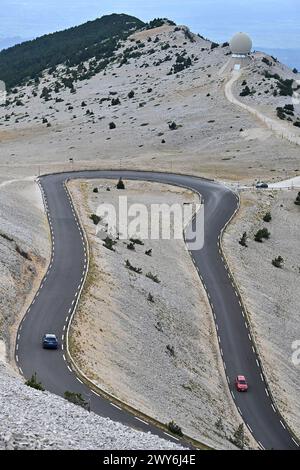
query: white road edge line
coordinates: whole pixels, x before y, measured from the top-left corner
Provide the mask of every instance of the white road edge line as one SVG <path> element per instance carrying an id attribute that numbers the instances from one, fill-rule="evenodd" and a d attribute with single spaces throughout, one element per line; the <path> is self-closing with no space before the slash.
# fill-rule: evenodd
<path id="1" fill-rule="evenodd" d="M 148 425 L 150 424 L 145 421 L 137 417 L 134 418 L 139 421 L 148 426 L 150 426 Z"/>
<path id="2" fill-rule="evenodd" d="M 173 436 L 166 432 L 164 432 L 164 434 L 177 441 L 179 441 L 179 439 Z"/>

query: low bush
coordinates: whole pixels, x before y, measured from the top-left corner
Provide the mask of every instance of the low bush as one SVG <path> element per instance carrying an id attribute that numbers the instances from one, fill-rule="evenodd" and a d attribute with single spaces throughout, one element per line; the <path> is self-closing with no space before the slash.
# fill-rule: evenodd
<path id="1" fill-rule="evenodd" d="M 179 436 L 182 437 L 183 435 L 182 429 L 174 422 L 176 421 L 170 421 L 167 426 L 169 431 L 174 434 Z"/>
<path id="2" fill-rule="evenodd" d="M 244 247 L 245 247 L 249 246 L 247 244 L 247 234 L 245 231 L 244 233 L 240 240 L 239 239 L 239 244 Z"/>
<path id="3" fill-rule="evenodd" d="M 41 383 L 37 381 L 37 376 L 35 372 L 30 379 L 25 382 L 25 386 L 26 385 L 37 390 L 41 391 L 45 391 L 45 390 Z"/>
<path id="4" fill-rule="evenodd" d="M 270 212 L 267 212 L 264 216 L 263 218 L 264 222 L 271 222 L 272 218 L 272 216 Z"/>
<path id="5" fill-rule="evenodd" d="M 137 268 L 132 265 L 131 264 L 129 260 L 126 260 L 125 267 L 131 271 L 132 271 L 138 274 L 142 274 L 142 270 L 141 268 Z"/>
<path id="6" fill-rule="evenodd" d="M 158 277 L 158 276 L 153 274 L 150 272 L 146 274 L 146 277 L 150 279 L 154 282 L 159 284 L 161 282 Z"/>
<path id="7" fill-rule="evenodd" d="M 86 409 L 88 406 L 88 404 L 84 399 L 80 393 L 79 393 L 67 391 L 64 394 L 65 399 L 74 404 L 82 407 Z"/>
<path id="8" fill-rule="evenodd" d="M 118 190 L 125 190 L 125 185 L 121 177 L 118 182 L 116 187 L 117 187 Z"/>
<path id="9" fill-rule="evenodd" d="M 256 233 L 254 238 L 256 242 L 258 242 L 262 243 L 263 239 L 269 239 L 270 237 L 270 232 L 265 228 L 258 230 L 258 232 Z"/>
<path id="10" fill-rule="evenodd" d="M 95 226 L 96 225 L 97 226 L 101 220 L 101 217 L 97 216 L 99 215 L 93 214 L 90 217 L 90 218 L 93 222 Z"/>
<path id="11" fill-rule="evenodd" d="M 279 256 L 278 257 L 272 260 L 272 265 L 277 268 L 282 268 L 284 263 L 283 257 Z"/>

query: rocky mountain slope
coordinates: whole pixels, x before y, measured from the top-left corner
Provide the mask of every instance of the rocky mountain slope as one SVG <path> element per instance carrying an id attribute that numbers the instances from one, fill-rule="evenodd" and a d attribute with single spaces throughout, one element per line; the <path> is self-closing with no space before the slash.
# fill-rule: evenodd
<path id="1" fill-rule="evenodd" d="M 49 68 L 34 80 L 28 80 L 25 85 L 14 88 L 8 97 L 7 104 L 0 109 L 0 137 L 3 153 L 0 165 L 11 170 L 13 164 L 25 175 L 34 167 L 41 166 L 42 172 L 68 165 L 70 160 L 82 167 L 131 167 L 165 169 L 190 172 L 225 179 L 253 180 L 264 178 L 271 180 L 282 176 L 300 174 L 297 165 L 298 147 L 274 136 L 257 120 L 246 111 L 238 109 L 224 97 L 224 86 L 230 74 L 230 51 L 227 43 L 219 45 L 191 33 L 186 27 L 165 24 L 157 28 L 145 29 L 119 41 L 109 59 L 94 57 L 75 65 L 68 63 Z M 274 115 L 287 118 L 281 121 L 300 134 L 300 129 L 292 125 L 300 120 L 297 109 L 291 110 L 293 88 L 297 87 L 295 80 L 298 76 L 271 57 L 256 52 L 243 69 L 243 75 L 235 91 L 240 100 L 246 100 Z M 21 164 L 26 161 L 30 168 Z"/>
<path id="2" fill-rule="evenodd" d="M 276 180 L 300 174 L 298 146 L 277 138 L 249 113 L 230 104 L 224 94 L 224 86 L 230 74 L 230 52 L 228 44 L 218 45 L 190 32 L 186 27 L 159 21 L 132 34 L 130 25 L 123 30 L 124 34 L 114 39 L 112 47 L 105 48 L 110 37 L 98 38 L 101 55 L 93 54 L 93 42 L 88 43 L 88 56 L 80 55 L 76 64 L 66 57 L 45 63 L 30 76 L 16 77 L 18 69 L 13 72 L 17 81 L 13 82 L 1 64 L 2 57 L 13 57 L 18 49 L 0 54 L 0 78 L 5 79 L 10 88 L 6 103 L 0 107 L 0 179 L 1 183 L 0 264 L 2 284 L 0 314 L 1 339 L 6 343 L 6 355 L 11 356 L 17 320 L 46 264 L 49 251 L 47 226 L 32 181 L 22 181 L 27 177 L 31 178 L 39 173 L 74 168 L 137 168 L 180 171 L 222 179 L 252 182 L 256 179 Z M 242 74 L 233 91 L 240 100 L 275 118 L 300 135 L 298 124 L 300 116 L 298 108 L 293 104 L 292 95 L 297 88 L 298 75 L 269 56 L 255 52 L 243 69 Z M 33 419 L 24 403 L 37 403 L 40 396 L 46 408 L 41 405 L 41 424 L 44 413 L 49 420 L 49 409 L 59 408 L 60 417 L 71 406 L 47 394 L 38 395 L 22 385 L 3 367 L 0 371 L 1 391 L 5 405 L 2 409 L 4 424 L 10 416 L 10 435 L 7 426 L 0 429 L 0 435 L 6 433 L 6 447 L 49 446 L 60 448 L 67 440 L 61 426 L 58 440 L 48 437 L 40 437 L 44 432 Z M 109 437 L 98 445 L 108 446 L 140 446 L 142 441 L 121 440 L 111 442 Z M 78 429 L 82 411 L 76 408 L 77 421 L 69 419 L 67 430 Z M 81 444 L 87 447 L 97 445 L 95 435 L 88 434 L 88 439 Z M 26 438 L 25 434 L 36 427 L 38 437 Z M 74 434 L 70 446 L 79 447 L 78 434 Z M 6 185 L 9 179 L 17 179 L 16 184 Z M 146 26 L 136 23 L 135 30 Z M 19 409 L 25 410 L 20 419 Z M 5 353 L 2 341 L 0 352 Z M 23 50 L 31 47 L 28 42 Z M 113 430 L 109 422 L 108 431 Z M 22 427 L 27 421 L 28 427 Z"/>

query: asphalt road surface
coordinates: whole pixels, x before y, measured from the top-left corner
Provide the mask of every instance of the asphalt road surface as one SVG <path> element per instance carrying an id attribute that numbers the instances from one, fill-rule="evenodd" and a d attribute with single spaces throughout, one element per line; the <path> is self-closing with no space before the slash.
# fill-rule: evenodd
<path id="1" fill-rule="evenodd" d="M 205 217 L 205 241 L 203 249 L 190 252 L 211 304 L 218 336 L 220 349 L 229 386 L 234 402 L 245 423 L 262 449 L 298 449 L 299 447 L 273 403 L 251 337 L 240 300 L 227 270 L 219 248 L 219 238 L 222 230 L 238 207 L 238 197 L 224 186 L 217 183 L 190 176 L 160 173 L 125 171 L 119 171 L 88 171 L 44 176 L 39 179 L 44 195 L 52 236 L 52 257 L 48 271 L 34 300 L 21 323 L 16 343 L 16 361 L 21 373 L 28 379 L 35 372 L 45 388 L 58 395 L 63 396 L 66 390 L 81 393 L 90 404 L 93 412 L 136 429 L 152 433 L 171 440 L 176 440 L 151 424 L 141 421 L 137 417 L 95 394 L 78 378 L 67 362 L 65 351 L 65 339 L 67 326 L 82 285 L 87 267 L 87 256 L 83 233 L 64 186 L 65 179 L 86 178 L 84 179 L 105 178 L 117 180 L 121 176 L 125 179 L 144 180 L 177 185 L 193 189 L 201 193 L 204 199 Z M 60 341 L 59 351 L 44 351 L 41 346 L 42 336 L 46 333 L 55 333 Z M 246 375 L 250 387 L 247 393 L 238 393 L 234 386 L 234 378 L 240 374 Z"/>

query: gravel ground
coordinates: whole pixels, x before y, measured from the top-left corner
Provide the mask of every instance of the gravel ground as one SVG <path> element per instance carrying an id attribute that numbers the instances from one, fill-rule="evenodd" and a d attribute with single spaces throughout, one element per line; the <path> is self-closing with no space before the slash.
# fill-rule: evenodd
<path id="1" fill-rule="evenodd" d="M 47 392 L 40 392 L 26 386 L 12 372 L 9 368 L 0 362 L 0 400 L 1 404 L 0 415 L 0 450 L 153 450 L 180 450 L 182 447 L 154 436 L 149 433 L 144 433 L 130 429 L 120 424 L 98 416 L 70 403 L 63 399 Z"/>
<path id="2" fill-rule="evenodd" d="M 76 361 L 87 375 L 103 389 L 145 413 L 165 423 L 175 420 L 188 435 L 218 448 L 234 448 L 229 441 L 240 420 L 229 394 L 219 353 L 215 330 L 209 305 L 195 269 L 182 241 L 175 240 L 146 241 L 144 246 L 137 245 L 135 251 L 130 251 L 122 240 L 118 241 L 114 252 L 104 248 L 102 242 L 95 234 L 95 227 L 89 218 L 90 214 L 95 213 L 99 202 L 116 203 L 120 193 L 110 183 L 111 191 L 106 192 L 107 182 L 103 181 L 71 182 L 70 186 L 89 238 L 92 253 L 90 275 L 71 332 L 72 353 Z M 144 203 L 149 208 L 149 203 L 181 203 L 194 201 L 198 197 L 189 191 L 153 183 L 126 182 L 126 194 L 130 202 Z M 133 266 L 143 268 L 143 273 L 139 275 L 130 272 L 124 267 L 127 258 Z M 149 272 L 157 274 L 161 282 L 157 284 L 144 276 Z M 145 249 L 153 248 L 152 258 L 145 255 Z M 149 292 L 153 295 L 154 303 L 147 301 Z M 92 193 L 94 186 L 99 188 L 99 194 Z"/>
<path id="3" fill-rule="evenodd" d="M 281 411 L 289 424 L 298 436 L 300 436 L 300 410 L 299 397 L 300 381 L 299 366 L 294 365 L 292 361 L 292 342 L 300 340 L 300 327 L 299 316 L 300 294 L 299 284 L 300 280 L 300 253 L 299 249 L 300 209 L 294 203 L 297 191 L 264 191 L 259 193 L 249 192 L 242 193 L 242 207 L 240 213 L 226 231 L 224 242 L 226 254 L 239 285 L 250 316 L 251 323 L 271 388 Z M 272 236 L 261 244 L 254 241 L 254 235 L 261 227 L 267 227 Z M 281 255 L 284 260 L 284 266 L 281 270 L 272 265 L 272 260 Z M 244 232 L 248 233 L 248 248 L 241 247 L 238 242 Z M 270 211 L 272 215 L 272 221 L 268 223 L 261 221 L 265 214 Z"/>

